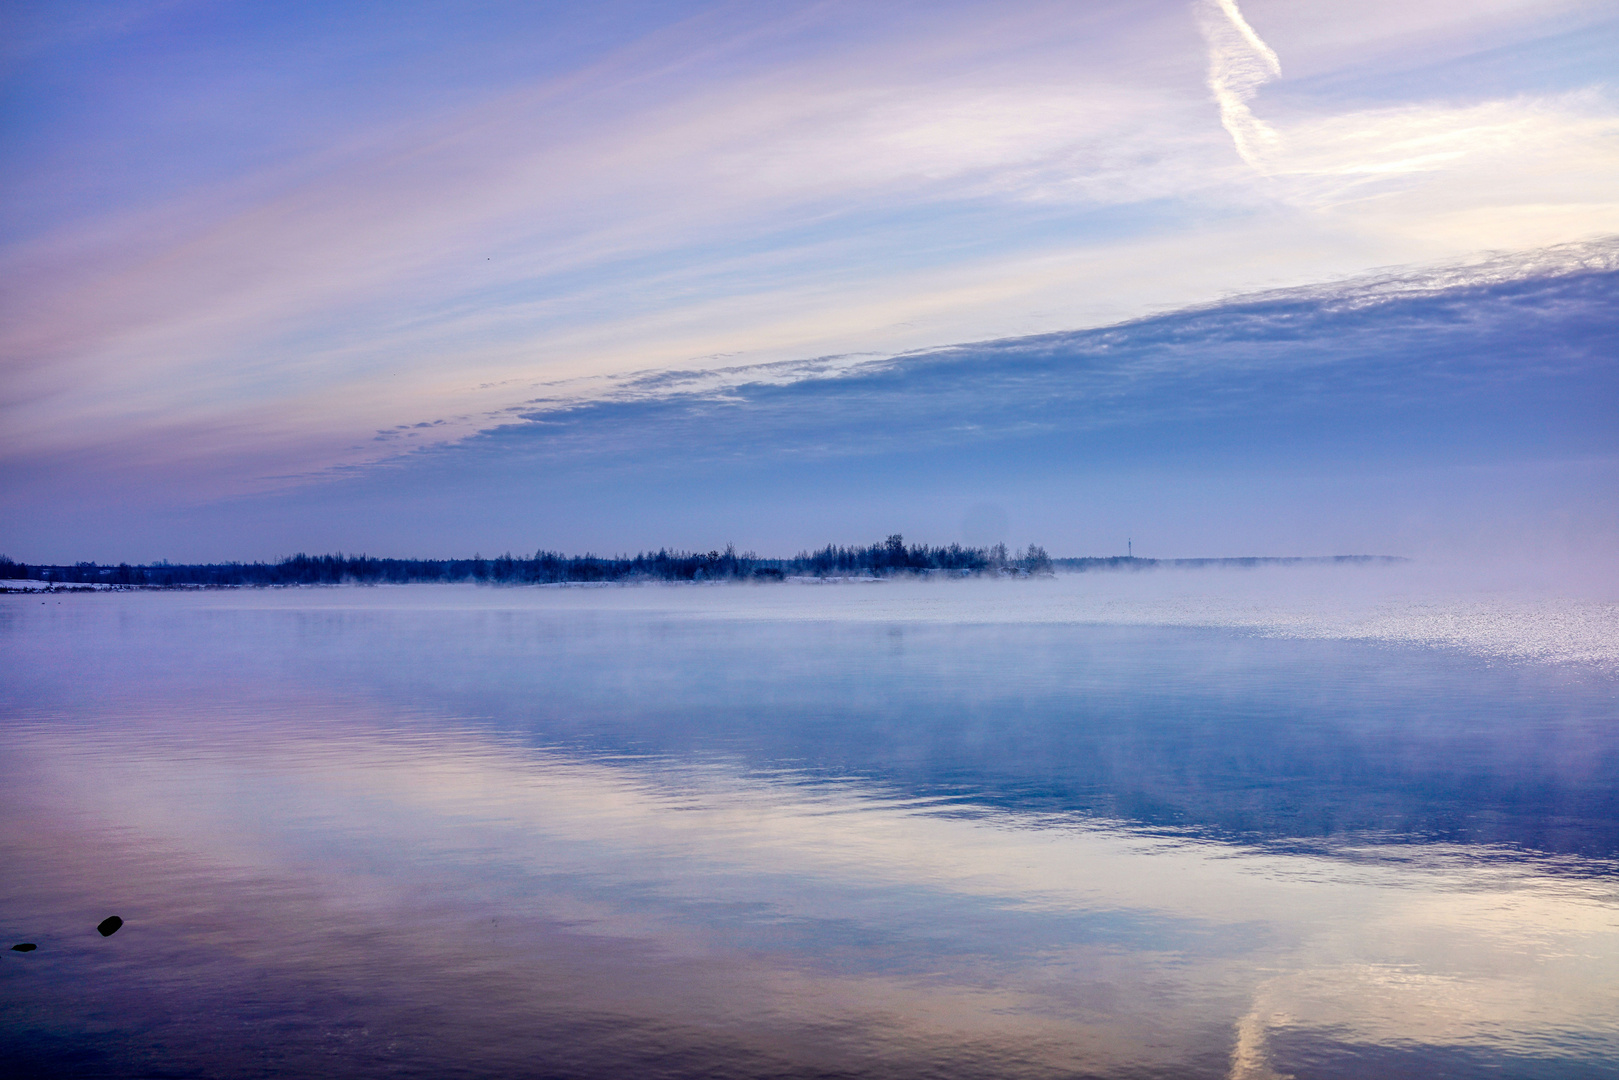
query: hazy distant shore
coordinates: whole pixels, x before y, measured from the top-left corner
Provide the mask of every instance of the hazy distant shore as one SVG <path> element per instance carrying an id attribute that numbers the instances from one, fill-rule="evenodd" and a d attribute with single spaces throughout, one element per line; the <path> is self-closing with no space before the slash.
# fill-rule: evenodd
<path id="1" fill-rule="evenodd" d="M 981 547 L 907 545 L 897 533 L 882 544 L 859 547 L 830 546 L 790 558 L 770 558 L 734 551 L 642 553 L 632 557 L 568 556 L 540 551 L 531 556 L 439 560 L 383 559 L 338 554 L 313 557 L 301 554 L 272 563 L 155 564 L 106 566 L 87 561 L 70 565 L 22 564 L 0 557 L 0 592 L 86 591 L 441 583 L 474 583 L 511 586 L 670 582 L 875 580 L 894 577 L 1048 576 L 1058 573 L 1341 564 L 1399 563 L 1403 557 L 1366 555 L 1221 557 L 1159 559 L 1128 556 L 1051 558 L 1038 544 L 1011 553 L 1004 545 Z"/>

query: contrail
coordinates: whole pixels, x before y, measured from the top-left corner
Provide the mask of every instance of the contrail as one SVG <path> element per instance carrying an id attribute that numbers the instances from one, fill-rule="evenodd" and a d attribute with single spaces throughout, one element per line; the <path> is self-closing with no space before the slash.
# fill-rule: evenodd
<path id="1" fill-rule="evenodd" d="M 1209 67 L 1208 84 L 1220 108 L 1222 124 L 1231 136 L 1237 151 L 1247 164 L 1262 172 L 1268 172 L 1265 156 L 1279 145 L 1280 139 L 1276 132 L 1253 114 L 1247 105 L 1262 85 L 1281 75 L 1279 58 L 1246 21 L 1234 0 L 1200 0 L 1199 20 L 1209 47 Z"/>
<path id="2" fill-rule="evenodd" d="M 1264 57 L 1273 77 L 1280 75 L 1279 57 L 1257 34 L 1241 13 L 1234 0 L 1215 0 L 1216 4 L 1231 23 L 1243 36 L 1255 52 Z"/>

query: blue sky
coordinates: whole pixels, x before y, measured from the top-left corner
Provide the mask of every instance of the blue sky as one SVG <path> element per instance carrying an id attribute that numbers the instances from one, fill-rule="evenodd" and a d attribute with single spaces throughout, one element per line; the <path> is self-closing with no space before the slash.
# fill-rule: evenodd
<path id="1" fill-rule="evenodd" d="M 1365 551 L 1611 550 L 1616 495 L 1614 293 L 1619 210 L 1619 17 L 1608 4 L 1540 2 L 1195 3 L 666 3 L 419 5 L 19 4 L 6 7 L 0 168 L 1 550 L 31 560 L 266 557 L 332 547 L 390 555 L 737 543 L 771 552 L 902 531 L 936 543 L 975 538 L 985 527 L 1068 554 L 1111 553 L 1130 534 L 1159 555 Z"/>

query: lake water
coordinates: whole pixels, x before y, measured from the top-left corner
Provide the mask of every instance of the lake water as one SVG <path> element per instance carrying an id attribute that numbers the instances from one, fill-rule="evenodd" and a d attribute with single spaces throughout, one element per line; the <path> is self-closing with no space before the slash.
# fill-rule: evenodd
<path id="1" fill-rule="evenodd" d="M 1619 1077 L 1619 672 L 1615 605 L 1501 596 L 1439 602 L 1341 577 L 1300 600 L 1303 577 L 1224 576 L 573 590 L 439 587 L 1 597 L 0 932 L 38 951 L 0 955 L 0 1072 L 22 1076 L 1060 1077 Z M 106 939 L 94 927 L 112 913 L 126 925 Z"/>

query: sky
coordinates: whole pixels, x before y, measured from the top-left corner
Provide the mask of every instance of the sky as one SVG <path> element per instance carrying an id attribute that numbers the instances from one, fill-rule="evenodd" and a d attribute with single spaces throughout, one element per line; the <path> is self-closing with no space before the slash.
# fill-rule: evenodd
<path id="1" fill-rule="evenodd" d="M 7 2 L 0 13 L 0 551 L 27 562 L 253 559 L 329 550 L 417 556 L 723 546 L 778 553 L 902 532 L 916 541 L 1041 543 L 1055 554 L 1231 555 L 1359 553 L 1612 559 L 1619 539 L 1619 11 L 1610 3 L 1509 0 L 1015 2 L 224 4 Z"/>

